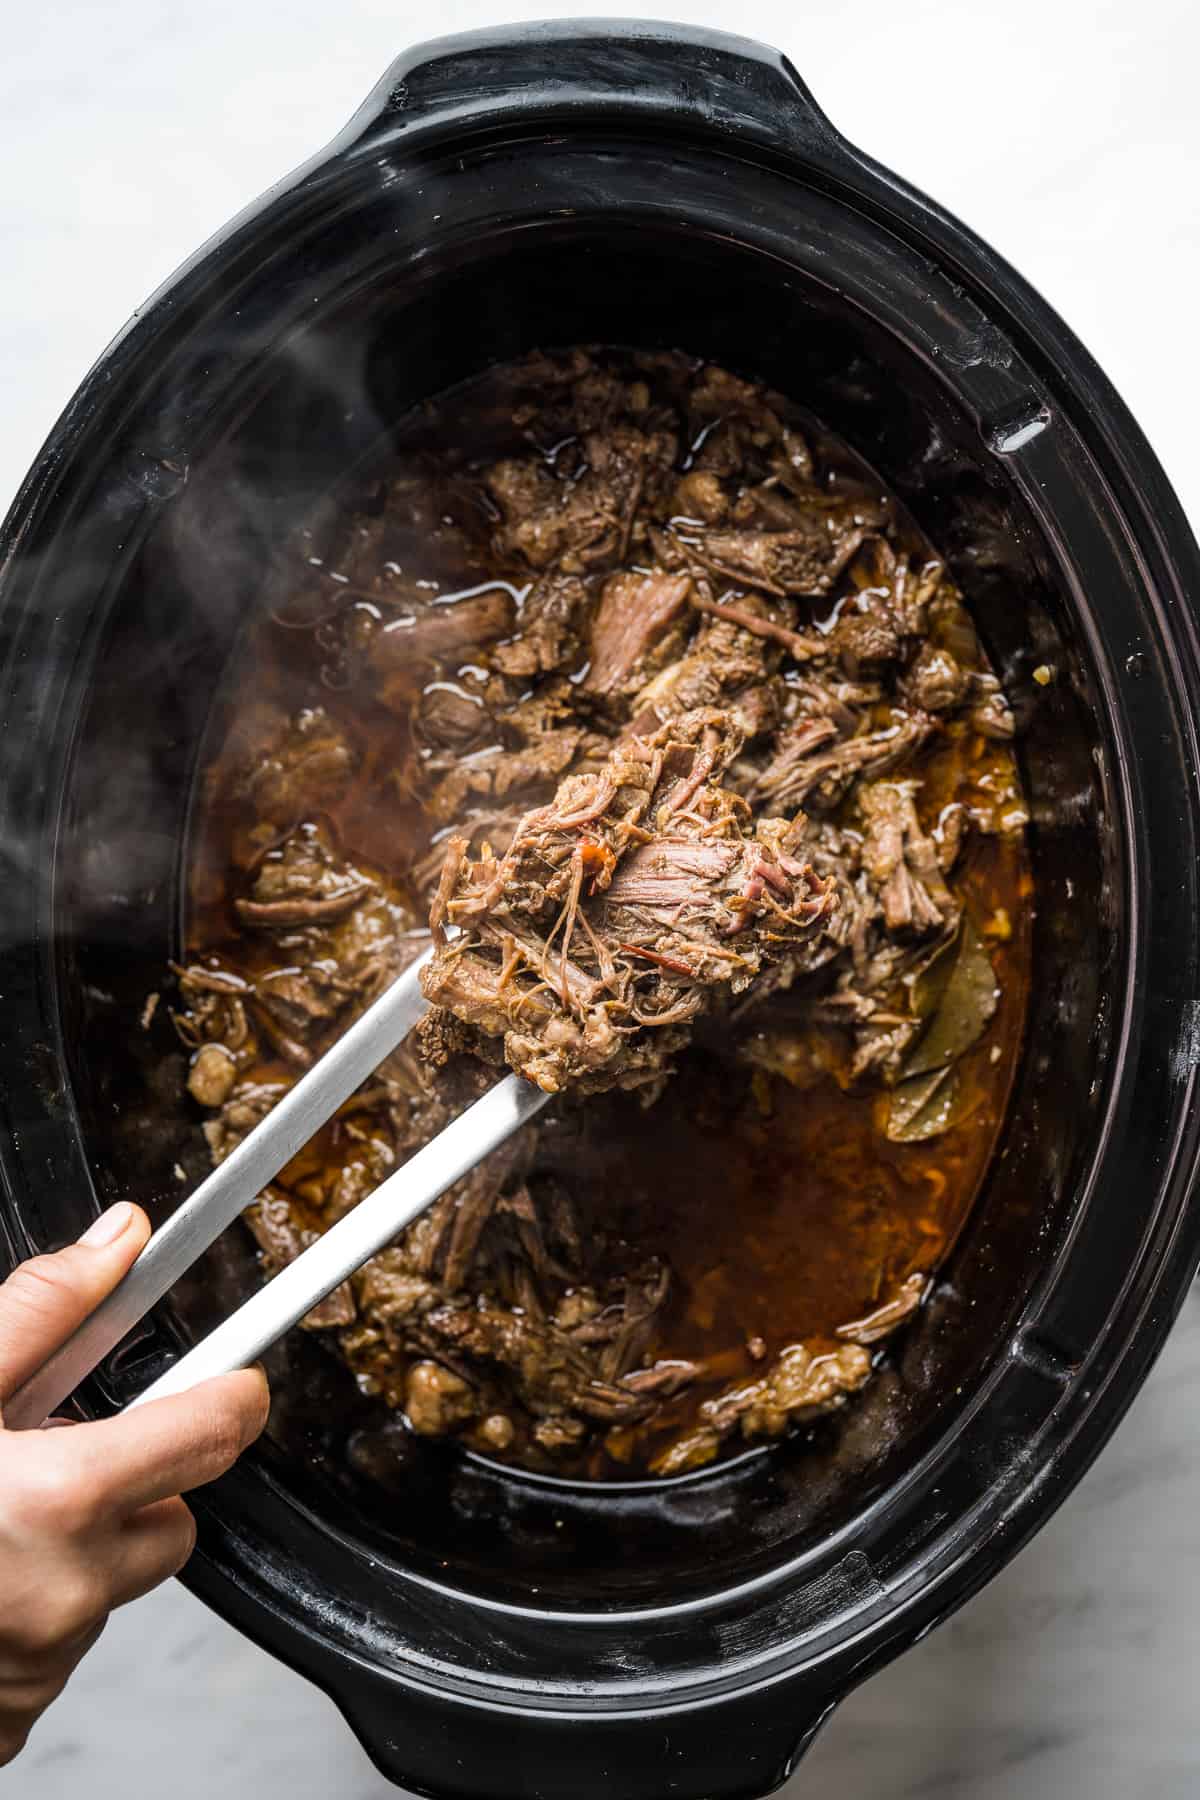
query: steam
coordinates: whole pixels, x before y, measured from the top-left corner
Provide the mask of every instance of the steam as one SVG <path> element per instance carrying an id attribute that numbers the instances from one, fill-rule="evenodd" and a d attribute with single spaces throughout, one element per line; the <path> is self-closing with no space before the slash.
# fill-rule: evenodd
<path id="1" fill-rule="evenodd" d="M 210 338 L 168 385 L 155 419 L 112 442 L 94 469 L 79 470 L 90 491 L 66 523 L 44 527 L 35 541 L 16 508 L 8 527 L 9 553 L 0 574 L 0 663 L 5 675 L 0 804 L 0 949 L 26 943 L 35 926 L 151 958 L 165 950 L 196 754 L 231 653 L 247 621 L 292 588 L 323 610 L 332 602 L 300 555 L 298 529 L 319 519 L 330 492 L 391 426 L 374 402 L 368 378 L 370 334 L 326 326 L 298 331 L 261 366 L 238 335 Z M 40 472 L 46 484 L 76 476 L 49 465 Z M 37 494 L 36 481 L 23 492 L 26 507 Z"/>

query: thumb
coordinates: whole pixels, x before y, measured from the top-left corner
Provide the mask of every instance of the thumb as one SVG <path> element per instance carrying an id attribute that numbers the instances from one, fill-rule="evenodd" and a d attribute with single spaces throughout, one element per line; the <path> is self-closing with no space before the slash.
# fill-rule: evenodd
<path id="1" fill-rule="evenodd" d="M 55 1253 L 38 1256 L 22 1263 L 0 1287 L 0 1402 L 24 1382 L 112 1290 L 136 1258 L 150 1235 L 150 1224 L 142 1209 L 124 1201 L 102 1214 L 75 1244 Z"/>

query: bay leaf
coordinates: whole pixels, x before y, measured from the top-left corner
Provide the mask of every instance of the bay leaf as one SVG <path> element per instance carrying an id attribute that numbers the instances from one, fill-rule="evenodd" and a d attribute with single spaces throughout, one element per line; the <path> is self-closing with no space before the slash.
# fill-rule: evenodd
<path id="1" fill-rule="evenodd" d="M 913 1017 L 922 1022 L 929 1021 L 939 1008 L 955 964 L 960 942 L 960 934 L 957 930 L 949 940 L 935 949 L 913 977 L 909 986 L 909 1009 Z"/>
<path id="2" fill-rule="evenodd" d="M 958 1066 L 953 1064 L 900 1081 L 891 1091 L 886 1136 L 891 1142 L 910 1143 L 924 1141 L 939 1135 L 958 1122 L 970 1108 L 970 1101 L 964 1091 Z"/>
<path id="3" fill-rule="evenodd" d="M 906 1060 L 901 1073 L 901 1081 L 948 1067 L 979 1039 L 994 1014 L 999 998 L 994 970 L 978 932 L 969 914 L 964 913 L 956 949 L 937 1008 L 928 1026 Z"/>
<path id="4" fill-rule="evenodd" d="M 892 1141 L 906 1141 L 904 1135 L 912 1121 L 935 1099 L 939 1090 L 945 1083 L 950 1071 L 944 1067 L 925 1074 L 900 1080 L 890 1091 L 886 1135 Z"/>

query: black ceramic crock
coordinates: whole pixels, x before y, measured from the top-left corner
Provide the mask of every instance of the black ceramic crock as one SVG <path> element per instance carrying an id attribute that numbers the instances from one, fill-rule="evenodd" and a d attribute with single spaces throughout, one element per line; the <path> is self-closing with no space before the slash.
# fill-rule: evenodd
<path id="1" fill-rule="evenodd" d="M 401 59 L 338 141 L 212 241 L 154 297 L 95 367 L 57 425 L 3 528 L 0 837 L 8 863 L 0 904 L 2 1246 L 11 1260 L 75 1236 L 98 1204 L 133 1194 L 160 1216 L 201 1163 L 165 1007 L 144 1031 L 138 1015 L 177 945 L 187 800 L 220 679 L 271 546 L 414 402 L 494 360 L 534 346 L 593 341 L 688 348 L 765 379 L 806 403 L 873 463 L 948 556 L 1017 705 L 1037 877 L 1036 972 L 1026 1050 L 999 1158 L 932 1302 L 839 1427 L 676 1482 L 592 1491 L 506 1473 L 389 1428 L 308 1339 L 277 1352 L 271 1434 L 228 1478 L 195 1497 L 201 1537 L 186 1580 L 223 1615 L 330 1692 L 387 1776 L 439 1797 L 732 1800 L 779 1784 L 839 1698 L 981 1586 L 1064 1497 L 1116 1424 L 1159 1349 L 1197 1264 L 1198 863 L 1196 546 L 1151 450 L 1092 360 L 1037 295 L 967 229 L 842 140 L 784 59 L 751 43 L 685 29 L 625 23 L 540 26 L 446 40 Z M 255 1279 L 247 1250 L 231 1238 L 79 1397 L 91 1414 L 114 1408 Z"/>

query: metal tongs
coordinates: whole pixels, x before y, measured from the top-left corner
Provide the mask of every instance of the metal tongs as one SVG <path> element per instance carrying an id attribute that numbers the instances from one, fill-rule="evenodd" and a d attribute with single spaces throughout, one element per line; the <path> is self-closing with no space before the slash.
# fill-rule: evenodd
<path id="1" fill-rule="evenodd" d="M 155 1233 L 119 1285 L 46 1362 L 4 1404 L 6 1427 L 39 1427 L 381 1063 L 404 1040 L 427 1006 L 418 979 L 432 947 L 399 977 L 292 1088 Z M 511 1074 L 502 1079 L 131 1402 L 131 1406 L 185 1390 L 210 1377 L 245 1367 L 541 1108 L 550 1096 L 528 1081 Z"/>

